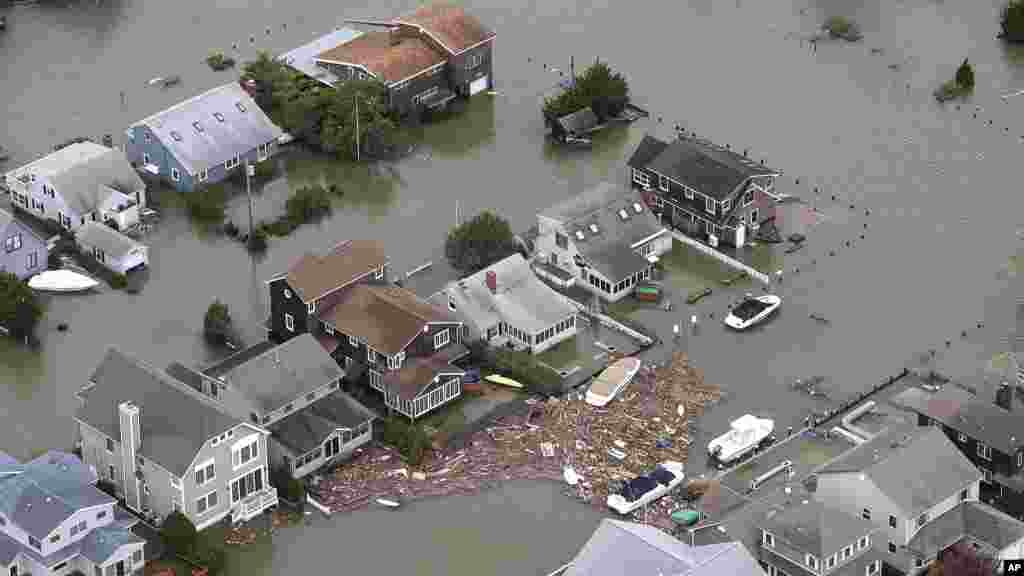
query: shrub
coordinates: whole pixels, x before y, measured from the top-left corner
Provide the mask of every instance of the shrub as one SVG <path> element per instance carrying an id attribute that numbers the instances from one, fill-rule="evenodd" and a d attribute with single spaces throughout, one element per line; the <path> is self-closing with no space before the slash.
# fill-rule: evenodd
<path id="1" fill-rule="evenodd" d="M 832 16 L 825 21 L 823 28 L 829 35 L 833 39 L 839 38 L 851 41 L 855 41 L 861 39 L 862 35 L 856 22 L 841 16 Z"/>
<path id="2" fill-rule="evenodd" d="M 215 576 L 223 572 L 226 562 L 226 556 L 224 550 L 211 544 L 204 539 L 200 538 L 195 543 L 192 559 L 195 563 L 200 564 L 208 569 L 208 576 Z"/>
<path id="3" fill-rule="evenodd" d="M 527 352 L 521 351 L 493 350 L 493 363 L 491 367 L 496 371 L 508 377 L 521 382 L 530 393 L 548 396 L 561 394 L 563 386 L 560 375 L 538 363 L 535 357 Z"/>
<path id="4" fill-rule="evenodd" d="M 197 532 L 194 525 L 184 514 L 179 511 L 174 511 L 165 518 L 160 528 L 160 533 L 166 545 L 176 553 L 181 554 L 186 556 L 190 555 L 195 546 L 196 542 Z"/>
<path id="5" fill-rule="evenodd" d="M 604 121 L 607 117 L 617 115 L 629 100 L 629 87 L 624 77 L 619 73 L 615 72 L 605 63 L 597 61 L 579 75 L 571 87 L 550 98 L 545 100 L 542 110 L 547 118 L 559 118 L 587 107 L 591 107 L 600 120 Z"/>
<path id="6" fill-rule="evenodd" d="M 221 71 L 235 66 L 236 62 L 233 58 L 225 56 L 222 52 L 213 52 L 206 58 L 206 62 L 214 71 Z"/>
<path id="7" fill-rule="evenodd" d="M 464 273 L 472 274 L 516 252 L 516 244 L 509 223 L 501 217 L 490 211 L 484 211 L 468 221 L 452 229 L 447 236 L 445 244 L 445 255 L 451 265 Z"/>
<path id="8" fill-rule="evenodd" d="M 36 294 L 28 286 L 12 273 L 0 271 L 0 325 L 8 329 L 12 335 L 18 338 L 30 338 L 34 335 L 36 327 L 43 314 L 43 307 Z"/>
<path id="9" fill-rule="evenodd" d="M 271 471 L 271 482 L 285 499 L 297 503 L 304 503 L 306 496 L 306 488 L 304 483 L 300 480 L 292 477 L 284 467 L 277 467 Z"/>
<path id="10" fill-rule="evenodd" d="M 203 330 L 204 336 L 208 343 L 215 345 L 222 345 L 227 342 L 230 336 L 232 325 L 232 321 L 227 306 L 218 300 L 215 300 L 208 308 L 204 317 Z"/>
<path id="11" fill-rule="evenodd" d="M 292 224 L 297 225 L 314 221 L 330 213 L 331 209 L 331 201 L 328 191 L 321 186 L 308 186 L 297 189 L 285 202 L 285 218 Z"/>
<path id="12" fill-rule="evenodd" d="M 110 280 L 110 284 L 112 288 L 117 289 L 123 289 L 127 287 L 128 283 L 126 275 L 118 273 L 113 273 Z"/>
<path id="13" fill-rule="evenodd" d="M 221 223 L 224 219 L 224 212 L 228 194 L 226 188 L 219 184 L 213 184 L 185 193 L 185 202 L 190 216 L 196 221 L 207 223 Z"/>
<path id="14" fill-rule="evenodd" d="M 267 161 L 260 162 L 256 164 L 254 170 L 256 179 L 263 181 L 269 180 L 274 177 L 277 171 L 277 165 L 275 161 L 271 160 L 265 160 Z"/>
<path id="15" fill-rule="evenodd" d="M 967 57 L 956 71 L 954 79 L 957 85 L 965 89 L 970 90 L 974 88 L 975 84 L 975 77 L 973 68 L 969 63 Z"/>
<path id="16" fill-rule="evenodd" d="M 392 416 L 385 421 L 382 434 L 384 442 L 394 447 L 410 465 L 415 466 L 420 464 L 430 446 L 430 439 L 421 424 L 407 422 L 400 416 Z"/>
<path id="17" fill-rule="evenodd" d="M 1019 43 L 1024 41 L 1024 0 L 1009 0 L 1009 2 L 1002 8 L 1000 21 L 1001 31 L 1000 37 L 1010 42 Z"/>

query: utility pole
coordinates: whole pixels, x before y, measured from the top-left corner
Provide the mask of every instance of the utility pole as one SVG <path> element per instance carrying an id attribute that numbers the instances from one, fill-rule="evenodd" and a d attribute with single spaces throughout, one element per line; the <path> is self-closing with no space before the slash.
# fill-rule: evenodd
<path id="1" fill-rule="evenodd" d="M 355 127 L 355 158 L 358 163 L 360 159 L 359 125 L 358 110 L 358 93 L 354 95 L 354 105 Z"/>
<path id="2" fill-rule="evenodd" d="M 248 160 L 246 160 L 245 168 L 246 180 L 246 189 L 249 205 L 249 240 L 251 243 L 254 233 L 254 219 L 253 200 L 251 192 L 251 178 L 254 174 L 254 167 L 250 165 Z"/>

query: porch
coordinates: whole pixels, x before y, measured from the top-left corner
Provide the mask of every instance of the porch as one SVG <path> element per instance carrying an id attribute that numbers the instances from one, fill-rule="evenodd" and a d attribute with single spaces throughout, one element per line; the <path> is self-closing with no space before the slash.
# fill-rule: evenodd
<path id="1" fill-rule="evenodd" d="M 386 393 L 385 401 L 387 405 L 403 415 L 413 420 L 459 397 L 462 392 L 462 376 L 444 376 L 438 375 L 425 392 L 412 399 L 404 399 L 400 393 Z"/>
<path id="2" fill-rule="evenodd" d="M 269 508 L 276 506 L 278 503 L 278 497 L 276 488 L 268 484 L 261 491 L 247 495 L 244 499 L 234 505 L 231 509 L 231 519 L 233 523 L 245 522 L 257 516 Z"/>

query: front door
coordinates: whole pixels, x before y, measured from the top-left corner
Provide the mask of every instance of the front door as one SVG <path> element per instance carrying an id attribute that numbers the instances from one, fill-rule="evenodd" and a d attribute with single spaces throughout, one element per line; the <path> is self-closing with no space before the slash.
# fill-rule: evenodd
<path id="1" fill-rule="evenodd" d="M 124 576 L 126 572 L 125 571 L 125 564 L 123 560 L 116 563 L 116 575 L 119 576 Z"/>

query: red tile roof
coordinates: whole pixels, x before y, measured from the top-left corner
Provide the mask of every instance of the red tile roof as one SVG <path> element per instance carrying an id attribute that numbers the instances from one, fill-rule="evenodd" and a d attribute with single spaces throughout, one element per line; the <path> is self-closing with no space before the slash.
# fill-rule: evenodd
<path id="1" fill-rule="evenodd" d="M 321 256 L 307 253 L 288 271 L 287 278 L 288 283 L 305 302 L 313 301 L 361 277 L 386 264 L 387 260 L 383 247 L 379 242 L 371 240 L 350 240 L 337 245 L 328 254 Z"/>
<path id="2" fill-rule="evenodd" d="M 405 36 L 396 44 L 392 45 L 390 32 L 377 31 L 367 33 L 318 55 L 317 59 L 326 61 L 359 65 L 364 67 L 386 83 L 397 82 L 444 62 L 446 58 L 422 39 Z"/>
<path id="3" fill-rule="evenodd" d="M 436 40 L 440 42 L 452 53 L 457 53 L 496 35 L 495 32 L 484 27 L 478 19 L 466 13 L 462 7 L 442 2 L 422 6 L 413 12 L 394 19 L 395 23 L 412 25 L 420 27 L 431 34 Z"/>

